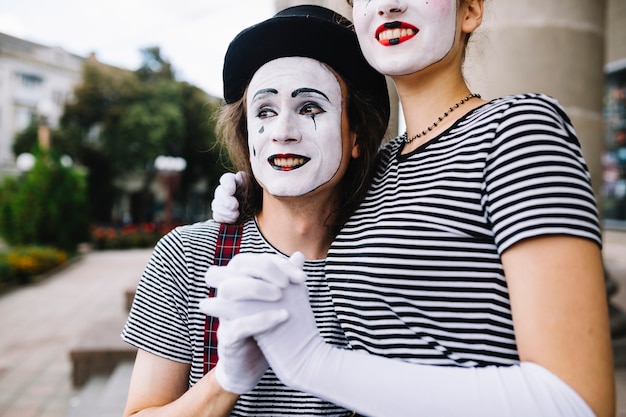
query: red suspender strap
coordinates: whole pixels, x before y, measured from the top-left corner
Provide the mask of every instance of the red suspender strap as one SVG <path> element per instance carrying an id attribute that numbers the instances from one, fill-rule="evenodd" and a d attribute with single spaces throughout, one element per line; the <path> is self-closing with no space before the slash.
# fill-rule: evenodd
<path id="1" fill-rule="evenodd" d="M 215 249 L 213 266 L 225 266 L 235 254 L 239 253 L 239 249 L 243 230 L 243 225 L 235 225 L 221 224 L 220 227 Z M 218 359 L 217 342 L 217 331 L 219 323 L 218 318 L 208 316 L 205 320 L 204 341 L 203 370 L 205 374 L 215 366 Z M 209 288 L 209 297 L 215 296 L 215 288 Z"/>

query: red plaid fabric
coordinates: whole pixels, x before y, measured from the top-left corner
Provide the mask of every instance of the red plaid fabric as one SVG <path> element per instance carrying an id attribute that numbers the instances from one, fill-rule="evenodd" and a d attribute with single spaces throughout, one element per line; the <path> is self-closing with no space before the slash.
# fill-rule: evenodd
<path id="1" fill-rule="evenodd" d="M 225 266 L 235 254 L 239 253 L 239 248 L 243 231 L 243 225 L 233 225 L 221 224 L 216 244 L 214 259 L 214 265 L 219 266 Z M 217 331 L 219 324 L 218 318 L 208 316 L 205 321 L 204 340 L 203 370 L 205 374 L 215 366 L 218 360 L 217 341 Z M 215 288 L 209 288 L 209 297 L 215 296 Z"/>

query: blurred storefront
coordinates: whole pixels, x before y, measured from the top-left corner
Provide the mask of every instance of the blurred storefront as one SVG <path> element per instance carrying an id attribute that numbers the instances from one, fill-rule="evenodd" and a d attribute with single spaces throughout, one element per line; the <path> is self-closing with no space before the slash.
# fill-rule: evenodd
<path id="1" fill-rule="evenodd" d="M 607 4 L 606 33 L 606 62 L 605 69 L 606 79 L 604 101 L 604 111 L 605 131 L 604 140 L 605 152 L 602 159 L 603 171 L 602 203 L 605 228 L 626 231 L 626 0 L 608 0 Z"/>
<path id="2" fill-rule="evenodd" d="M 607 83 L 605 99 L 605 112 L 606 132 L 605 136 L 606 152 L 603 159 L 603 211 L 606 227 L 626 229 L 626 61 L 622 67 L 615 66 L 607 68 Z"/>

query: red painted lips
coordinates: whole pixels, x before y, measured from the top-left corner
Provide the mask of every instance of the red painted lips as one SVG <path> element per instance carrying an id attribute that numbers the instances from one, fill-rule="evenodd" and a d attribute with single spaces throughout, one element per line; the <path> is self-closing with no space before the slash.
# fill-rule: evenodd
<path id="1" fill-rule="evenodd" d="M 388 22 L 382 25 L 376 30 L 375 37 L 381 45 L 388 46 L 394 46 L 413 38 L 420 30 L 414 26 L 404 22 L 395 21 L 393 22 Z"/>
<path id="2" fill-rule="evenodd" d="M 311 159 L 304 156 L 292 154 L 277 154 L 269 157 L 268 160 L 273 169 L 283 171 L 290 171 L 299 168 L 307 163 Z"/>

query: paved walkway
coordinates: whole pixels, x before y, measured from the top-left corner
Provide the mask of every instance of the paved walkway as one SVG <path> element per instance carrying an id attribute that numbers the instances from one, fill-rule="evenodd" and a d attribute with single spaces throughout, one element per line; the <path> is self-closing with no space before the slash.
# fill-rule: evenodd
<path id="1" fill-rule="evenodd" d="M 152 250 L 91 252 L 79 261 L 40 283 L 16 290 L 0 296 L 0 417 L 65 417 L 77 392 L 72 387 L 69 351 L 78 334 L 93 322 L 120 316 L 125 316 L 124 291 L 136 284 Z"/>
<path id="2" fill-rule="evenodd" d="M 77 335 L 91 323 L 118 317 L 122 322 L 125 314 L 124 291 L 135 285 L 150 255 L 150 250 L 91 252 L 79 261 L 42 282 L 4 294 L 0 296 L 0 417 L 66 417 L 78 393 L 71 386 L 71 367 L 68 353 Z M 621 289 L 611 301 L 626 311 L 626 232 L 606 232 L 604 256 L 607 268 Z M 619 368 L 616 373 L 618 390 L 618 417 L 626 417 L 626 368 Z"/>

